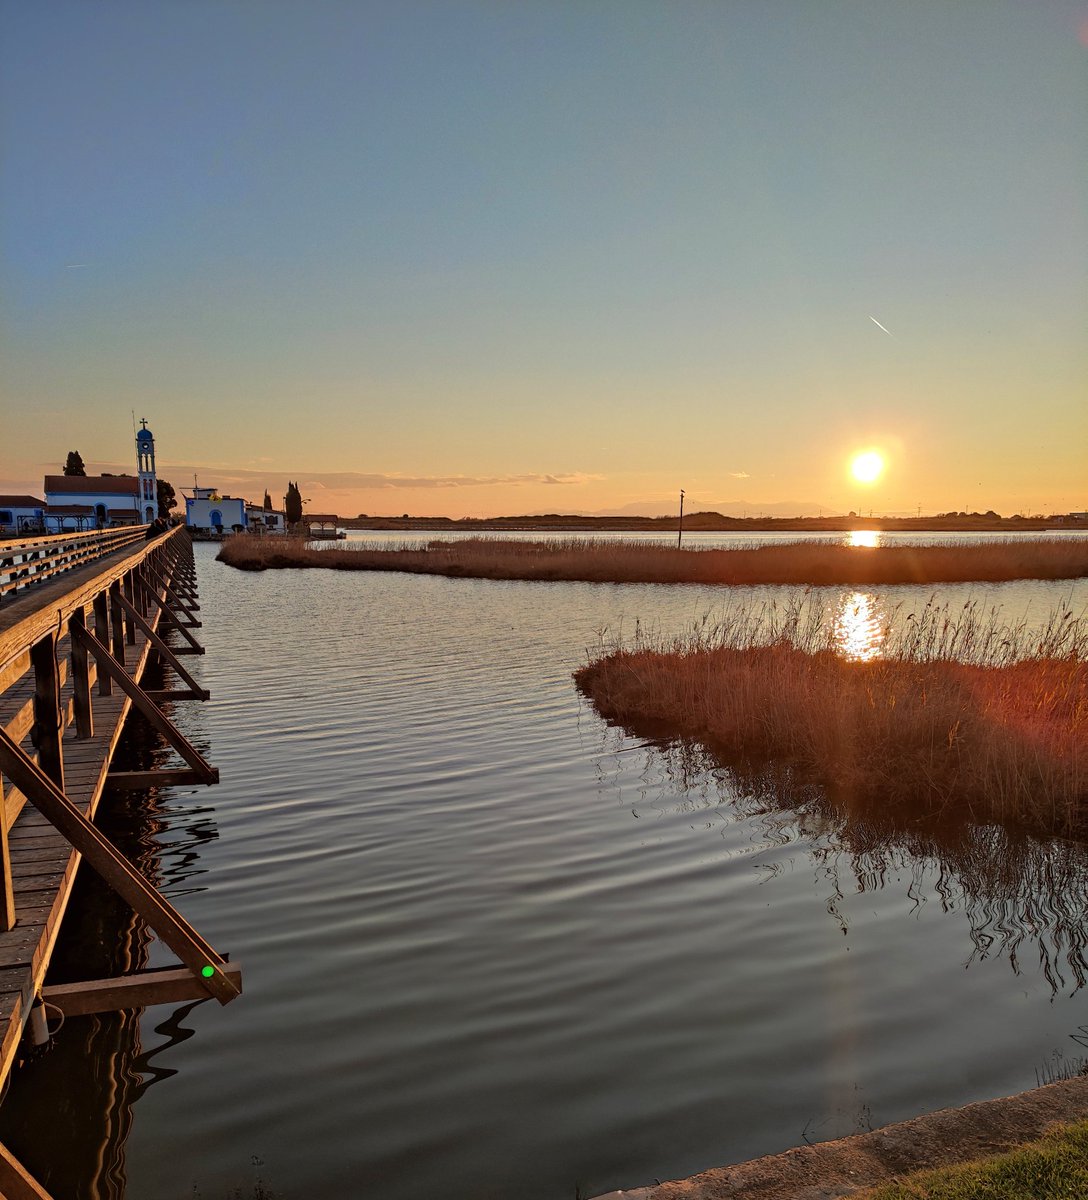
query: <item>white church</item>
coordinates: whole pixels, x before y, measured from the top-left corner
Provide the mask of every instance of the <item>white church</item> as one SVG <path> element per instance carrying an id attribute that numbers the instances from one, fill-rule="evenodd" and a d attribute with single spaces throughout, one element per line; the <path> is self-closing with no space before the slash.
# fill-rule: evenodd
<path id="1" fill-rule="evenodd" d="M 53 533 L 99 529 L 118 526 L 147 524 L 156 518 L 158 509 L 154 438 L 145 420 L 141 420 L 141 429 L 136 433 L 137 475 L 66 476 L 51 475 L 44 478 L 45 504 L 43 518 L 47 532 Z"/>

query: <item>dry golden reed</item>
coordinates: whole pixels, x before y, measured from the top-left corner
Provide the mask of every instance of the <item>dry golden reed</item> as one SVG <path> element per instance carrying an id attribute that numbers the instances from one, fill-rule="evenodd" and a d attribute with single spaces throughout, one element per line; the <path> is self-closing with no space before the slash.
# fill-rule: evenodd
<path id="1" fill-rule="evenodd" d="M 1088 632 L 1084 620 L 1063 609 L 1040 634 L 1006 626 L 970 603 L 957 613 L 932 603 L 887 630 L 880 658 L 856 662 L 838 653 L 822 609 L 808 597 L 781 608 L 738 609 L 716 626 L 701 625 L 685 637 L 602 647 L 574 678 L 602 716 L 639 734 L 669 734 L 697 739 L 726 759 L 784 762 L 825 787 L 846 806 L 892 806 L 978 821 L 1010 822 L 1036 830 L 1066 834 L 1088 834 Z"/>
<path id="2" fill-rule="evenodd" d="M 422 546 L 369 544 L 323 549 L 296 538 L 257 538 L 243 534 L 225 541 L 218 558 L 230 565 L 247 570 L 294 567 L 315 567 L 340 570 L 384 570 L 476 578 L 631 583 L 762 584 L 873 586 L 901 583 L 931 584 L 954 582 L 1088 577 L 1088 538 L 1010 539 L 973 544 L 899 545 L 868 547 L 813 540 L 722 549 L 681 548 L 643 541 L 578 538 L 531 540 L 480 538 L 434 541 Z"/>

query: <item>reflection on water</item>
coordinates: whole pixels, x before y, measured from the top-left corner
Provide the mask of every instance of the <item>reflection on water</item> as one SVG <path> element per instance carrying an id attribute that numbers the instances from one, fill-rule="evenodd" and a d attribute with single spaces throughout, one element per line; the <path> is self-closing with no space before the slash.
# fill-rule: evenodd
<path id="1" fill-rule="evenodd" d="M 964 967 L 1000 956 L 1019 977 L 1027 962 L 1043 976 L 1052 994 L 1072 995 L 1084 987 L 1088 973 L 1088 845 L 1058 838 L 1041 838 L 993 825 L 977 825 L 964 820 L 918 822 L 882 810 L 846 811 L 815 785 L 798 783 L 789 773 L 769 768 L 749 773 L 725 766 L 707 748 L 682 740 L 655 744 L 673 785 L 688 796 L 697 795 L 706 810 L 725 808 L 747 820 L 758 820 L 769 843 L 803 847 L 823 888 L 826 911 L 845 934 L 850 926 L 843 899 L 888 888 L 900 889 L 914 908 L 934 902 L 946 913 L 961 912 L 968 924 L 969 946 L 965 948 Z M 780 867 L 760 867 L 773 876 Z"/>
<path id="2" fill-rule="evenodd" d="M 850 532 L 847 544 L 852 547 L 875 548 L 879 546 L 881 541 L 881 536 L 879 531 L 873 530 L 855 530 Z"/>
<path id="3" fill-rule="evenodd" d="M 844 657 L 856 661 L 870 661 L 880 656 L 887 629 L 887 616 L 875 596 L 862 592 L 855 592 L 841 598 L 833 619 L 832 640 L 836 648 Z"/>

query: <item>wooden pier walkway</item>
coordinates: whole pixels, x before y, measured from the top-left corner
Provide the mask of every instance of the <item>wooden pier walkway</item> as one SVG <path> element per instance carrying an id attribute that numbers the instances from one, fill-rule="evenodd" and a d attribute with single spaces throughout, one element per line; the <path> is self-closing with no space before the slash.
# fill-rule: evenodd
<path id="1" fill-rule="evenodd" d="M 218 781 L 218 771 L 186 740 L 163 709 L 163 704 L 208 698 L 180 659 L 204 652 L 191 630 L 199 627 L 194 560 L 188 534 L 179 526 L 149 540 L 144 527 L 0 543 L 0 1088 L 13 1068 L 23 1038 L 35 1043 L 48 1038 L 48 1014 L 78 1015 L 211 996 L 226 1004 L 241 992 L 240 970 L 216 952 L 118 853 L 92 822 L 105 786 L 135 788 Z M 44 980 L 81 860 L 85 859 L 126 900 L 179 959 L 177 968 L 51 987 Z M 111 763 L 128 714 L 138 708 L 177 754 L 180 763 L 153 771 L 114 771 Z M 0 1196 L 10 1200 L 49 1200 L 48 1194 L 0 1144 Z M 149 690 L 142 685 L 152 658 L 166 666 L 178 686 Z"/>

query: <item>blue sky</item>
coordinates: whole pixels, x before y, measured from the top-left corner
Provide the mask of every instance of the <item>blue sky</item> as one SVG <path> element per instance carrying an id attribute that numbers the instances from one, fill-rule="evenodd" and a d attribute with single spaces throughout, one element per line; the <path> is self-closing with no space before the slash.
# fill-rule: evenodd
<path id="1" fill-rule="evenodd" d="M 181 486 L 192 477 L 256 495 L 299 477 L 317 509 L 457 515 L 670 506 L 683 486 L 692 505 L 899 510 L 1088 508 L 1088 5 L 1061 1 L 641 3 L 637 0 L 561 3 L 166 2 L 24 3 L 0 3 L 0 246 L 3 256 L 0 490 L 34 490 L 72 447 L 100 468 L 126 468 L 134 408 L 157 432 L 160 472 Z M 871 445 L 884 451 L 888 470 L 868 489 L 849 481 L 849 455 Z"/>

